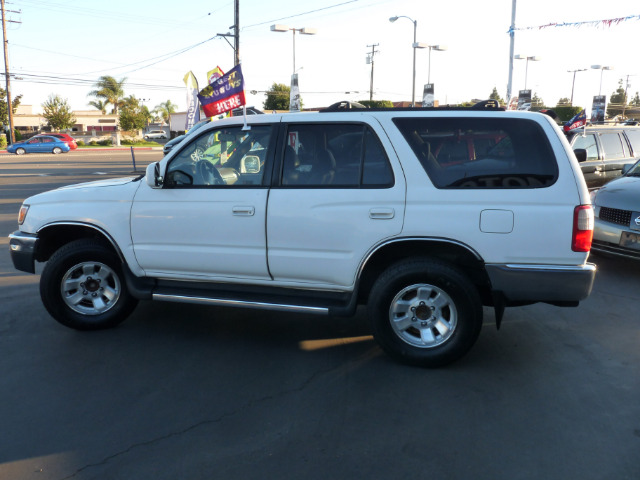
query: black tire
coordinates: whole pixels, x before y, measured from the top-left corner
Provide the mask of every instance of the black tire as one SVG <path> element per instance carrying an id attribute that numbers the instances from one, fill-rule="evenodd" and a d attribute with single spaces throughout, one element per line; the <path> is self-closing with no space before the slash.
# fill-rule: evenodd
<path id="1" fill-rule="evenodd" d="M 144 139 L 148 141 L 149 140 L 149 136 L 144 136 Z"/>
<path id="2" fill-rule="evenodd" d="M 26 150 L 23 148 L 17 148 L 15 153 L 18 155 L 21 155 L 26 154 Z"/>
<path id="3" fill-rule="evenodd" d="M 123 273 L 122 262 L 115 252 L 100 241 L 89 239 L 82 239 L 70 243 L 62 247 L 51 256 L 42 273 L 40 283 L 40 292 L 45 308 L 58 322 L 68 327 L 79 330 L 96 330 L 114 327 L 126 319 L 136 306 L 138 301 L 128 292 Z"/>
<path id="4" fill-rule="evenodd" d="M 62 153 L 62 149 L 59 147 L 54 147 L 52 151 L 53 154 L 58 154 Z"/>
<path id="5" fill-rule="evenodd" d="M 463 357 L 477 340 L 482 326 L 482 304 L 478 291 L 465 274 L 450 264 L 429 258 L 403 260 L 393 265 L 383 272 L 374 284 L 369 297 L 368 312 L 375 339 L 386 353 L 400 362 L 423 367 L 437 367 L 449 364 Z"/>

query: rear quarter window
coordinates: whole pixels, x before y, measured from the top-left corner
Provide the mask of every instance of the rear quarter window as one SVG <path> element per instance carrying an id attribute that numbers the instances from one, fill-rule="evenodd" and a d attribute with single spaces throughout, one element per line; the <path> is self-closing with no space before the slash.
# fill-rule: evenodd
<path id="1" fill-rule="evenodd" d="M 513 118 L 421 118 L 401 117 L 393 120 L 412 149 L 435 186 L 442 189 L 509 189 L 542 188 L 554 184 L 558 175 L 558 169 L 554 153 L 542 128 L 532 120 Z"/>

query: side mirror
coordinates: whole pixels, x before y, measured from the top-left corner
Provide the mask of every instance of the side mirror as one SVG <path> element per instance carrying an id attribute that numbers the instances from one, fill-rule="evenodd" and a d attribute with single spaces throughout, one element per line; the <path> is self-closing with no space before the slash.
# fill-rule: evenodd
<path id="1" fill-rule="evenodd" d="M 585 149 L 574 149 L 573 151 L 575 156 L 579 163 L 580 162 L 585 162 L 587 159 L 587 150 Z"/>
<path id="2" fill-rule="evenodd" d="M 256 174 L 260 172 L 260 160 L 258 156 L 249 155 L 243 158 L 242 157 L 240 168 L 240 173 Z"/>
<path id="3" fill-rule="evenodd" d="M 153 162 L 147 166 L 146 171 L 146 181 L 148 185 L 152 188 L 162 188 L 163 182 L 163 178 L 160 172 L 160 162 Z"/>

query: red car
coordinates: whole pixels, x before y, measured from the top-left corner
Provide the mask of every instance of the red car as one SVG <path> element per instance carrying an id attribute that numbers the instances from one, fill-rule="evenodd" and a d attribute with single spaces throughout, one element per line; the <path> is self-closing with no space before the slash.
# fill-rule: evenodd
<path id="1" fill-rule="evenodd" d="M 77 144 L 75 139 L 69 135 L 65 133 L 48 133 L 45 135 L 50 136 L 52 136 L 58 138 L 64 142 L 69 146 L 71 150 L 73 150 L 77 149 Z"/>

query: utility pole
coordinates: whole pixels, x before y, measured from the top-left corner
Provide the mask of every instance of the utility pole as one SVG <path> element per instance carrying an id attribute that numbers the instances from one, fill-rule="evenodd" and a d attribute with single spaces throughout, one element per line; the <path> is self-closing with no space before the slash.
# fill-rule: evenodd
<path id="1" fill-rule="evenodd" d="M 378 44 L 374 44 L 372 45 L 367 45 L 367 47 L 371 47 L 372 48 L 371 53 L 367 55 L 367 60 L 371 65 L 370 91 L 370 101 L 372 101 L 373 91 L 374 66 L 374 57 L 376 53 L 380 52 L 374 48 L 380 45 Z"/>
<path id="2" fill-rule="evenodd" d="M 624 98 L 623 109 L 622 114 L 623 118 L 625 115 L 628 98 L 627 93 L 629 85 L 629 77 L 634 75 L 627 74 L 626 77 L 625 91 Z"/>
<path id="3" fill-rule="evenodd" d="M 233 29 L 234 33 L 219 33 L 216 35 L 224 38 L 234 51 L 234 67 L 240 63 L 240 45 L 239 22 L 239 0 L 234 0 L 234 25 L 230 26 L 229 29 Z M 234 37 L 234 43 L 232 46 L 227 37 Z"/>
<path id="4" fill-rule="evenodd" d="M 239 0 L 235 0 L 234 7 L 235 16 L 234 25 L 234 39 L 235 61 L 234 66 L 237 66 L 240 62 L 240 45 L 239 22 Z"/>
<path id="5" fill-rule="evenodd" d="M 5 7 L 5 0 L 0 0 L 0 6 L 2 18 L 2 26 L 4 50 L 5 69 L 6 91 L 6 95 L 8 118 L 9 123 L 10 139 L 12 145 L 15 141 L 15 136 L 13 126 L 13 111 L 10 86 L 10 78 L 8 56 L 8 43 L 6 30 Z"/>
<path id="6" fill-rule="evenodd" d="M 512 0 L 512 14 L 510 30 L 509 32 L 510 36 L 510 46 L 509 69 L 508 77 L 507 94 L 507 98 L 506 100 L 507 106 L 510 104 L 512 92 L 513 65 L 514 55 L 515 30 L 516 8 L 516 0 Z"/>

